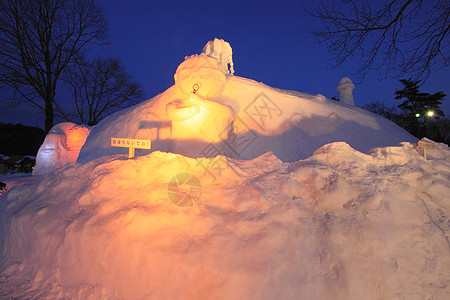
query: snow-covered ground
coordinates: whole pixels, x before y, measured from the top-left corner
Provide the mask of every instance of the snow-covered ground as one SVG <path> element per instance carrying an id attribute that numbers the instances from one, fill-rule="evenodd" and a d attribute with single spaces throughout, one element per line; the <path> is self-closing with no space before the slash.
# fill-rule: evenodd
<path id="1" fill-rule="evenodd" d="M 245 78 L 233 76 L 232 47 L 216 39 L 204 50 L 216 58 L 202 54 L 189 57 L 181 64 L 175 75 L 175 85 L 154 98 L 110 116 L 92 129 L 75 163 L 75 151 L 65 166 L 42 165 L 45 175 L 11 178 L 3 178 L 11 188 L 0 197 L 0 298 L 39 299 L 382 299 L 450 299 L 450 151 L 446 145 L 424 140 L 427 158 L 416 147 L 417 139 L 390 121 L 351 105 L 334 102 L 322 96 L 275 89 Z M 152 150 L 135 149 L 137 157 L 129 159 L 126 148 L 111 147 L 111 137 L 122 138 L 152 139 Z M 42 151 L 62 149 L 65 139 L 50 138 Z M 225 48 L 223 55 L 211 48 Z"/>
<path id="2" fill-rule="evenodd" d="M 0 182 L 2 182 L 6 184 L 6 189 L 10 189 L 16 186 L 24 184 L 28 182 L 38 181 L 40 179 L 36 177 L 32 178 L 31 173 L 14 173 L 12 174 L 0 174 Z M 1 196 L 1 192 L 0 190 L 0 194 Z"/>
<path id="3" fill-rule="evenodd" d="M 450 295 L 450 278 L 449 209 L 450 151 L 446 145 L 438 144 L 425 160 L 409 142 L 397 146 L 377 148 L 366 154 L 354 150 L 347 143 L 337 142 L 321 147 L 309 158 L 292 163 L 284 163 L 270 153 L 249 161 L 236 160 L 221 156 L 211 159 L 194 159 L 175 154 L 157 152 L 131 160 L 124 155 L 105 157 L 83 164 L 72 164 L 42 177 L 40 181 L 16 187 L 0 198 L 1 224 L 0 296 L 5 297 L 33 298 L 124 299 L 448 299 Z M 197 178 L 200 184 L 179 181 L 174 187 L 171 182 L 183 172 Z M 186 207 L 176 205 L 180 197 L 189 195 L 194 204 Z M 222 169 L 212 168 L 217 163 Z M 204 165 L 212 167 L 205 172 Z"/>

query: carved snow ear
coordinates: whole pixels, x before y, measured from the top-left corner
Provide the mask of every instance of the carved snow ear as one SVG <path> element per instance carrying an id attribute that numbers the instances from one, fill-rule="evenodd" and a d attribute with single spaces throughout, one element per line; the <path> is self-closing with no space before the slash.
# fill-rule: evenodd
<path id="1" fill-rule="evenodd" d="M 215 98 L 221 95 L 224 89 L 226 81 L 226 77 L 225 72 L 217 59 L 208 56 L 204 54 L 194 55 L 186 58 L 184 62 L 179 65 L 174 76 L 176 86 L 178 86 L 183 93 L 187 95 L 194 94 L 204 99 L 210 99 Z"/>

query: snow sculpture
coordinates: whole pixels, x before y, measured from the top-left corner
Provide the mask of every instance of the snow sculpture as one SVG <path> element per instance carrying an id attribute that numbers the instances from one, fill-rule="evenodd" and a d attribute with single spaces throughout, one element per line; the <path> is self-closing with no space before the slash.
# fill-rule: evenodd
<path id="1" fill-rule="evenodd" d="M 339 84 L 336 89 L 336 91 L 340 93 L 340 102 L 342 102 L 348 105 L 350 105 L 354 106 L 355 104 L 352 92 L 354 90 L 355 86 L 350 78 L 346 77 L 343 77 L 339 82 Z"/>
<path id="2" fill-rule="evenodd" d="M 36 164 L 32 174 L 35 175 L 43 175 L 52 172 L 56 169 L 61 167 L 71 162 L 76 162 L 81 149 L 85 142 L 90 132 L 90 128 L 83 125 L 77 125 L 73 123 L 67 122 L 65 123 L 61 123 L 54 126 L 47 135 L 43 143 L 39 149 L 36 158 Z"/>
<path id="3" fill-rule="evenodd" d="M 232 49 L 229 43 L 221 39 L 217 39 L 216 37 L 213 41 L 209 41 L 204 47 L 202 52 L 208 56 L 215 58 L 219 61 L 222 66 L 225 71 L 226 69 L 226 74 L 234 75 L 234 66 L 232 58 Z"/>
<path id="4" fill-rule="evenodd" d="M 191 157 L 214 157 L 219 154 L 244 160 L 252 159 L 270 151 L 284 162 L 291 162 L 310 157 L 320 146 L 337 141 L 345 141 L 358 151 L 366 152 L 375 147 L 394 145 L 404 141 L 415 142 L 417 139 L 390 121 L 354 106 L 354 101 L 351 93 L 354 87 L 350 79 L 343 77 L 337 90 L 341 92 L 341 101 L 351 105 L 341 105 L 322 96 L 276 89 L 250 79 L 229 75 L 220 60 L 220 55 L 212 56 L 218 49 L 213 42 L 208 43 L 203 54 L 188 56 L 178 67 L 174 75 L 175 85 L 151 99 L 107 117 L 97 125 L 90 134 L 79 155 L 78 162 L 84 163 L 100 157 L 122 153 L 119 148 L 109 148 L 110 137 L 125 137 L 152 140 L 152 151 L 138 151 L 137 156 L 145 155 L 155 151 L 171 152 Z"/>
<path id="5" fill-rule="evenodd" d="M 213 144 L 220 148 L 219 144 L 229 138 L 229 133 L 224 129 L 229 128 L 235 117 L 235 113 L 231 107 L 210 100 L 218 97 L 222 95 L 226 81 L 225 71 L 217 59 L 206 55 L 202 54 L 188 57 L 179 66 L 174 76 L 176 84 L 185 95 L 182 99 L 175 99 L 166 104 L 166 112 L 172 123 L 172 131 L 171 135 L 172 145 L 170 151 L 172 152 L 195 157 L 208 156 L 203 151 L 206 145 Z"/>
<path id="6" fill-rule="evenodd" d="M 224 129 L 230 128 L 235 116 L 233 110 L 228 106 L 215 102 L 202 99 L 193 95 L 186 99 L 177 99 L 171 102 L 166 105 L 166 111 L 169 117 L 172 121 L 172 132 L 171 137 L 172 143 L 171 152 L 181 154 L 192 157 L 210 157 L 206 150 L 207 145 L 215 144 L 214 149 L 221 149 L 226 145 L 222 145 L 224 140 L 228 140 L 230 137 L 229 133 Z"/>
<path id="7" fill-rule="evenodd" d="M 185 58 L 185 61 L 180 64 L 174 76 L 175 83 L 185 95 L 191 95 L 195 91 L 196 95 L 205 99 L 211 99 L 220 96 L 224 90 L 226 79 L 225 71 L 217 59 L 210 57 L 205 54 L 198 55 L 194 55 Z"/>

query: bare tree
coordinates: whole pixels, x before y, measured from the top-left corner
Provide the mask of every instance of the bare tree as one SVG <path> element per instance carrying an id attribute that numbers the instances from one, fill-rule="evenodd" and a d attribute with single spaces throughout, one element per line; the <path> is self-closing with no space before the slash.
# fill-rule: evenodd
<path id="1" fill-rule="evenodd" d="M 308 13 L 319 19 L 321 26 L 312 32 L 318 37 L 320 42 L 325 43 L 337 67 L 351 58 L 357 57 L 361 59 L 360 65 L 356 70 L 359 77 L 364 78 L 369 70 L 374 69 L 378 70 L 386 77 L 390 70 L 396 70 L 396 76 L 409 74 L 417 78 L 427 79 L 432 70 L 447 67 L 449 62 L 450 1 L 446 0 L 392 0 L 381 2 L 362 0 L 341 0 L 340 2 L 334 1 L 321 2 L 319 6 Z"/>
<path id="2" fill-rule="evenodd" d="M 76 117 L 83 123 L 91 126 L 96 124 L 107 114 L 117 109 L 124 108 L 143 98 L 144 93 L 139 84 L 132 81 L 131 77 L 125 70 L 118 59 L 111 58 L 105 59 L 96 59 L 91 62 L 87 62 L 80 59 L 75 63 L 65 70 L 64 80 L 71 90 L 74 98 L 77 113 Z"/>
<path id="3" fill-rule="evenodd" d="M 0 86 L 13 89 L 14 96 L 10 101 L 25 100 L 45 112 L 45 131 L 49 131 L 53 125 L 54 111 L 58 105 L 55 101 L 56 88 L 62 72 L 76 54 L 80 53 L 87 44 L 102 42 L 105 38 L 107 27 L 103 17 L 101 8 L 95 4 L 93 0 L 1 0 L 0 5 Z"/>
<path id="4" fill-rule="evenodd" d="M 366 105 L 363 108 L 367 110 L 382 116 L 386 118 L 394 121 L 398 118 L 399 114 L 396 107 L 394 106 L 389 106 L 384 102 L 377 101 Z"/>

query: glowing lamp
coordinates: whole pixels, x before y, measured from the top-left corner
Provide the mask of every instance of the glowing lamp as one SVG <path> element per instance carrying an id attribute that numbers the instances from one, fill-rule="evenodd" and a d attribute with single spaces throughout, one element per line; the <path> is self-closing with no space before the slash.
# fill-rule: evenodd
<path id="1" fill-rule="evenodd" d="M 199 84 L 195 83 L 194 85 L 193 83 L 193 94 L 197 94 L 196 93 L 200 87 Z"/>

